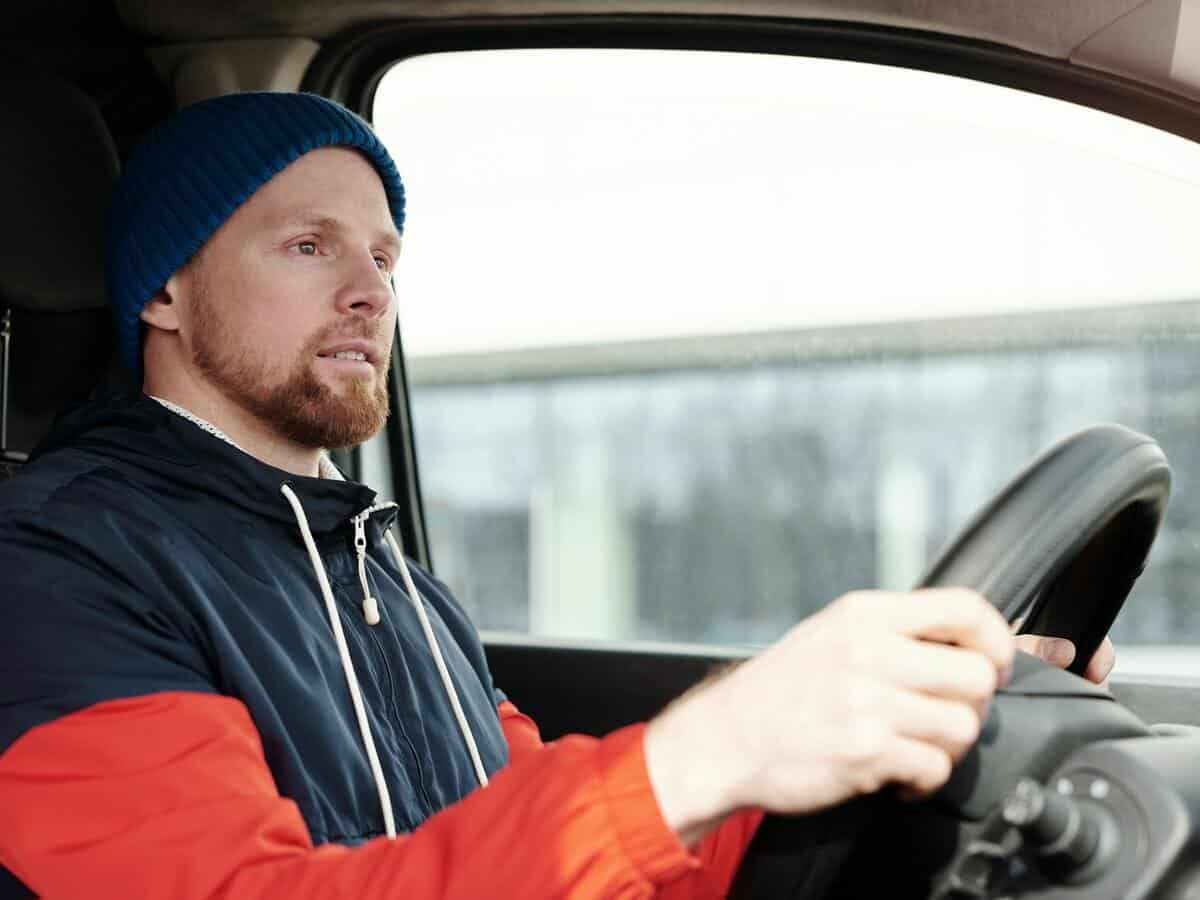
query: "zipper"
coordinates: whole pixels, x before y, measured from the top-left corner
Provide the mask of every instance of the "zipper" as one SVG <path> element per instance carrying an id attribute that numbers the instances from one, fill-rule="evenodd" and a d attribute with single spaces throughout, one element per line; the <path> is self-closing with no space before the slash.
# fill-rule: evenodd
<path id="1" fill-rule="evenodd" d="M 414 765 L 417 785 L 425 805 L 426 815 L 433 815 L 434 808 L 428 792 L 420 757 L 414 742 L 403 725 L 399 711 L 395 681 L 382 640 L 374 627 L 380 623 L 381 617 L 378 601 L 371 591 L 366 572 L 366 557 L 367 545 L 365 524 L 370 515 L 374 512 L 395 504 L 387 503 L 373 506 L 352 517 L 353 531 L 353 542 L 356 558 L 359 581 L 363 597 L 361 606 L 365 621 L 371 627 L 366 629 L 386 677 L 394 729 L 403 739 L 407 746 Z"/>
<path id="2" fill-rule="evenodd" d="M 414 743 L 403 724 L 398 708 L 395 679 L 385 653 L 382 641 L 374 629 L 367 630 L 377 652 L 377 656 L 383 668 L 386 678 L 394 731 L 402 737 L 413 761 L 416 775 L 416 784 L 419 788 L 421 797 L 425 804 L 425 812 L 427 816 L 433 814 L 434 808 L 427 787 L 420 756 Z"/>
<path id="3" fill-rule="evenodd" d="M 365 569 L 367 543 L 365 533 L 365 523 L 370 511 L 356 515 L 352 519 L 354 530 L 354 545 L 357 561 L 358 574 L 363 594 L 362 607 L 364 618 L 368 625 L 375 626 L 379 624 L 381 618 L 377 599 L 370 592 Z"/>

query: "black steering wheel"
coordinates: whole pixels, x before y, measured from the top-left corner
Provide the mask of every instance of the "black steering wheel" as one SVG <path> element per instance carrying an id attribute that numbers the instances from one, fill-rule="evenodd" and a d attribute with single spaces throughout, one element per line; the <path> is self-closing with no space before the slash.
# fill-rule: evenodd
<path id="1" fill-rule="evenodd" d="M 1076 655 L 1070 670 L 1080 675 L 1109 630 L 1145 563 L 1163 517 L 1170 488 L 1170 472 L 1165 455 L 1151 438 L 1116 424 L 1101 424 L 1077 432 L 1041 454 L 1001 490 L 939 554 L 917 587 L 956 586 L 972 588 L 987 596 L 1018 632 L 1067 637 L 1075 643 Z M 827 895 L 858 846 L 865 829 L 890 799 L 877 794 L 810 817 L 767 816 L 750 848 L 730 896 L 742 900 L 814 900 Z M 880 897 L 887 893 L 886 875 L 878 883 Z M 1034 665 L 1032 658 L 1025 658 L 1024 669 Z"/>
<path id="2" fill-rule="evenodd" d="M 1145 563 L 1165 511 L 1170 489 L 1170 472 L 1165 455 L 1152 439 L 1117 424 L 1096 425 L 1070 436 L 1040 455 L 991 500 L 939 555 L 917 587 L 962 586 L 980 591 L 997 607 L 1018 633 L 1032 633 L 1070 638 L 1078 650 L 1069 671 L 1081 674 L 1113 623 Z"/>

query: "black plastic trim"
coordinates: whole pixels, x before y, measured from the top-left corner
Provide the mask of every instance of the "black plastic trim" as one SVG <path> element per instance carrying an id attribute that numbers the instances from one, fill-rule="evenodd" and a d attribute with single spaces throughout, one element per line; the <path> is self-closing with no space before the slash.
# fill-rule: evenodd
<path id="1" fill-rule="evenodd" d="M 401 330 L 397 324 L 394 340 L 388 389 L 390 408 L 386 429 L 394 495 L 400 505 L 400 512 L 396 520 L 405 554 L 428 570 L 433 571 L 433 563 L 427 539 L 427 527 L 420 485 L 415 439 L 411 416 L 411 401 L 408 376 L 404 360 Z"/>
<path id="2" fill-rule="evenodd" d="M 670 651 L 660 646 L 648 649 L 634 645 L 603 648 L 566 641 L 510 641 L 485 637 L 485 649 L 492 678 L 514 704 L 537 722 L 543 739 L 552 740 L 567 734 L 604 735 L 629 724 L 649 720 L 671 701 L 701 680 L 738 662 L 742 657 L 713 648 L 712 654 Z"/>

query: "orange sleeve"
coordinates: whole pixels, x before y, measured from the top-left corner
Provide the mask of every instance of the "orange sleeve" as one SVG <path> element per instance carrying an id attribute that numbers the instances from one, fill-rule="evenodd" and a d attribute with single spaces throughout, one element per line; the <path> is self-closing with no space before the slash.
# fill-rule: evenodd
<path id="1" fill-rule="evenodd" d="M 707 835 L 692 851 L 699 865 L 682 878 L 661 888 L 656 896 L 671 900 L 687 900 L 726 896 L 743 857 L 763 818 L 762 810 L 746 810 L 729 817 L 715 830 Z M 544 746 L 536 723 L 506 699 L 498 707 L 502 727 L 509 745 L 510 763 L 516 762 Z M 660 819 L 656 805 L 654 813 L 656 819 Z"/>
<path id="2" fill-rule="evenodd" d="M 533 719 L 523 713 L 510 701 L 504 700 L 497 707 L 502 729 L 508 745 L 510 764 L 517 762 L 531 752 L 542 749 L 544 745 L 540 735 L 540 731 Z"/>
<path id="3" fill-rule="evenodd" d="M 334 844 L 314 848 L 297 806 L 278 793 L 247 710 L 233 697 L 185 692 L 166 692 L 103 702 L 29 730 L 0 756 L 0 861 L 42 898 L 227 898 L 406 897 L 416 900 L 476 900 L 484 896 L 646 899 L 704 869 L 704 854 L 691 855 L 661 820 L 645 768 L 642 725 L 631 726 L 600 739 L 572 735 L 540 748 L 528 743 L 489 785 L 430 818 L 416 831 L 393 840 L 378 838 L 354 849 Z M 729 859 L 743 835 L 739 832 L 724 850 L 716 840 L 710 859 Z M 708 894 L 671 892 L 672 898 Z"/>

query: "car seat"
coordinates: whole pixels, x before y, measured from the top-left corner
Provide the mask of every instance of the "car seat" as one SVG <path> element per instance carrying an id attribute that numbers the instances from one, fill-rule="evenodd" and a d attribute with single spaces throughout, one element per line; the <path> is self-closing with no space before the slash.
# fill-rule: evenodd
<path id="1" fill-rule="evenodd" d="M 79 88 L 58 79 L 3 68 L 0 77 L 0 192 L 6 209 L 0 219 L 0 480 L 8 477 L 45 434 L 59 409 L 86 397 L 108 365 L 113 345 L 105 292 L 104 240 L 107 203 L 119 169 L 117 149 L 97 106 Z"/>

